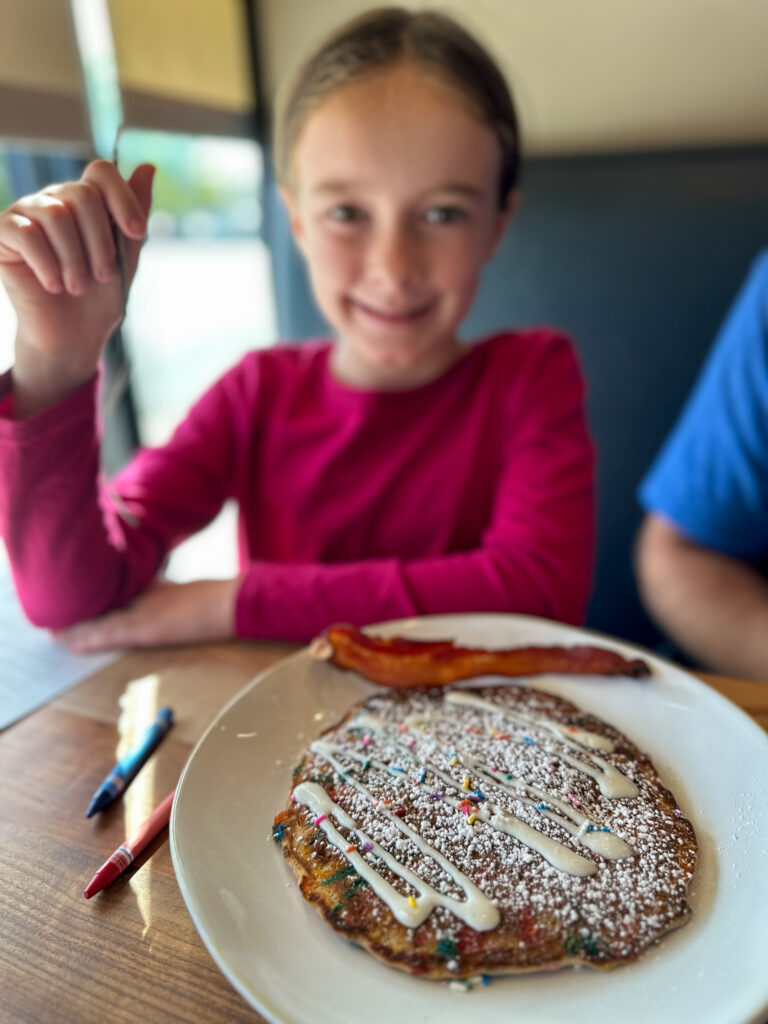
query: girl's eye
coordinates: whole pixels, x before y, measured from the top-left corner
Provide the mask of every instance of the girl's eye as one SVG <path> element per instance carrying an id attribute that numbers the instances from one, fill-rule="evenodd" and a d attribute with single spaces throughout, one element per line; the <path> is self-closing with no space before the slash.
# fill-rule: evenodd
<path id="1" fill-rule="evenodd" d="M 431 208 L 425 211 L 424 218 L 428 224 L 452 224 L 465 218 L 465 211 L 457 207 L 449 206 L 441 206 Z"/>
<path id="2" fill-rule="evenodd" d="M 345 204 L 339 203 L 330 208 L 329 212 L 329 216 L 332 221 L 339 223 L 350 223 L 363 219 L 363 213 L 361 209 L 351 204 Z"/>

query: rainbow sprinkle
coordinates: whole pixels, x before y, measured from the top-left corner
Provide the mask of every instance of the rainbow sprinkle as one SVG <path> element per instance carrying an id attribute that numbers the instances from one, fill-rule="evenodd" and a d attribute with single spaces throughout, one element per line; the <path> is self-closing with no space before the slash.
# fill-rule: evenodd
<path id="1" fill-rule="evenodd" d="M 328 817 L 325 813 L 321 814 L 315 818 L 313 824 L 317 826 L 318 825 L 324 820 Z"/>
<path id="2" fill-rule="evenodd" d="M 350 863 L 329 877 L 320 881 L 320 885 L 327 885 L 332 884 L 344 878 L 358 875 L 356 870 Z"/>

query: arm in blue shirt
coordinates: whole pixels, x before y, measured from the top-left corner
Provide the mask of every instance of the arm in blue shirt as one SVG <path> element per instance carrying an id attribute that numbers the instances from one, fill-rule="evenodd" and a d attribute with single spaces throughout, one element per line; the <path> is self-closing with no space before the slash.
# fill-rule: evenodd
<path id="1" fill-rule="evenodd" d="M 639 488 L 639 500 L 647 511 L 659 514 L 676 525 L 683 534 L 696 543 L 739 558 L 757 560 L 768 555 L 768 249 L 756 259 L 723 324 L 690 397 L 674 429 Z"/>

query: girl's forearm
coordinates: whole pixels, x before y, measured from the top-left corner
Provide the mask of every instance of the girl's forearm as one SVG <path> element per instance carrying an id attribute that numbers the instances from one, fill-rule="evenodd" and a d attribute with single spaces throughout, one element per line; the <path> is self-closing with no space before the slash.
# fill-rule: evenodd
<path id="1" fill-rule="evenodd" d="M 75 391 L 93 378 L 98 368 L 98 357 L 85 356 L 75 348 L 64 357 L 40 352 L 17 336 L 15 361 L 12 370 L 14 418 L 22 419 L 32 416 Z"/>
<path id="2" fill-rule="evenodd" d="M 38 625 L 56 629 L 102 613 L 131 599 L 155 576 L 165 552 L 153 533 L 136 529 L 129 511 L 111 502 L 99 481 L 99 440 L 95 426 L 96 384 L 93 380 L 36 418 L 0 421 L 0 531 L 7 548 L 19 597 L 29 619 Z"/>
<path id="3" fill-rule="evenodd" d="M 235 602 L 240 580 L 236 578 L 220 580 L 202 580 L 179 584 L 157 581 L 125 606 L 98 617 L 55 632 L 57 639 L 73 650 L 82 653 L 121 648 L 142 648 L 162 645 L 193 644 L 225 640 L 234 636 Z"/>

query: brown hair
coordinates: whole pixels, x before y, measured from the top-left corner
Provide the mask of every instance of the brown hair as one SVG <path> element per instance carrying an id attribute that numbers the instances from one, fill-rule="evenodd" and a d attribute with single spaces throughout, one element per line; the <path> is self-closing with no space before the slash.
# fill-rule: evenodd
<path id="1" fill-rule="evenodd" d="M 284 109 L 276 145 L 276 166 L 278 178 L 285 183 L 288 179 L 292 153 L 298 137 L 308 117 L 328 96 L 339 88 L 403 62 L 413 63 L 438 76 L 464 94 L 493 131 L 499 142 L 502 158 L 499 188 L 500 206 L 504 206 L 519 176 L 519 130 L 512 96 L 502 73 L 487 51 L 462 27 L 450 17 L 434 11 L 411 12 L 397 7 L 383 7 L 368 12 L 346 23 L 325 41 L 302 66 L 289 93 Z"/>

